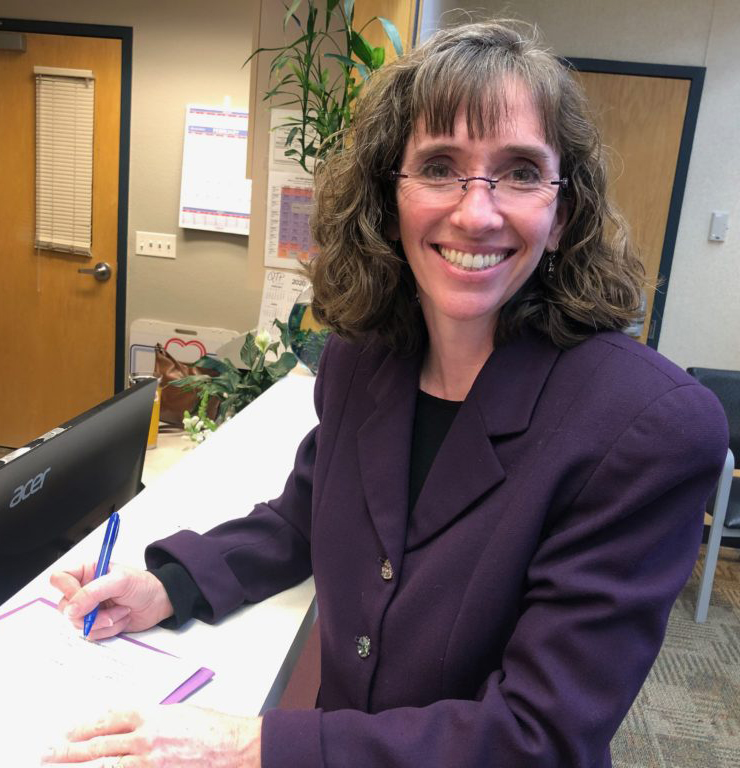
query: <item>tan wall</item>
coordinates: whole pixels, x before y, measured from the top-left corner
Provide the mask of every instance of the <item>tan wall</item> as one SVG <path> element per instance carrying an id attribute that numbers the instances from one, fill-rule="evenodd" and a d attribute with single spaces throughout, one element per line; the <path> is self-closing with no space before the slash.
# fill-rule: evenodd
<path id="1" fill-rule="evenodd" d="M 558 55 L 707 67 L 707 71 L 685 192 L 658 350 L 680 365 L 740 369 L 740 168 L 740 144 L 736 135 L 740 114 L 740 61 L 737 56 L 737 41 L 740 36 L 740 4 L 735 0 L 521 0 L 514 3 L 495 0 L 425 0 L 421 37 L 426 37 L 440 22 L 460 17 L 455 8 L 480 9 L 475 16 L 515 16 L 538 24 Z M 719 244 L 707 241 L 712 210 L 730 211 L 730 230 L 726 243 Z"/>
<path id="2" fill-rule="evenodd" d="M 262 254 L 250 251 L 246 237 L 178 228 L 178 213 L 185 105 L 190 102 L 220 105 L 229 96 L 233 105 L 248 105 L 248 70 L 241 67 L 251 48 L 253 8 L 258 0 L 211 0 L 206 3 L 189 0 L 127 0 L 123 2 L 101 2 L 97 0 L 0 0 L 0 16 L 28 19 L 133 26 L 133 68 L 128 245 L 128 321 L 142 317 L 245 330 L 257 322 L 263 277 Z M 177 234 L 177 257 L 174 261 L 134 255 L 134 232 L 138 230 Z"/>

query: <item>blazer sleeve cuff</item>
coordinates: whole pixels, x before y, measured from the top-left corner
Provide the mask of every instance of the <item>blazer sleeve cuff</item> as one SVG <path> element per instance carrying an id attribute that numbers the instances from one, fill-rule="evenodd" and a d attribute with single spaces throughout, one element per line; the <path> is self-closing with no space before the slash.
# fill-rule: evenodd
<path id="1" fill-rule="evenodd" d="M 263 717 L 261 733 L 261 768 L 323 768 L 324 764 L 321 747 L 321 725 L 322 711 L 318 709 L 308 710 L 289 710 L 273 709 L 267 711 Z"/>

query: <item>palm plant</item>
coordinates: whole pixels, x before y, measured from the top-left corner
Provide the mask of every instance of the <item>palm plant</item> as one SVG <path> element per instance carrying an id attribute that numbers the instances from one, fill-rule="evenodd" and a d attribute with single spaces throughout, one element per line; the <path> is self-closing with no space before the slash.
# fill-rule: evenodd
<path id="1" fill-rule="evenodd" d="M 285 155 L 296 160 L 306 172 L 311 173 L 314 161 L 344 140 L 344 131 L 351 122 L 353 106 L 368 76 L 385 64 L 385 48 L 371 46 L 362 34 L 369 23 L 380 23 L 398 56 L 404 53 L 397 28 L 385 18 L 373 17 L 359 30 L 354 29 L 354 0 L 326 0 L 325 10 L 320 12 L 315 0 L 307 0 L 305 23 L 297 14 L 304 0 L 294 0 L 289 4 L 285 2 L 284 31 L 291 25 L 297 26 L 298 36 L 290 42 L 274 48 L 260 47 L 244 63 L 263 52 L 274 52 L 270 67 L 270 87 L 262 99 L 277 107 L 290 107 L 298 110 L 301 117 L 289 118 L 279 127 L 288 127 Z"/>

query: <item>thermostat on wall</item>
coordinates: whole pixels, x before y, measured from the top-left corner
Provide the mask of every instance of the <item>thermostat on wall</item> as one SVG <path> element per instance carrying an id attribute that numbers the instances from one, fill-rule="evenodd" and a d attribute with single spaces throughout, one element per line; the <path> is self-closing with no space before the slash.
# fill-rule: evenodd
<path id="1" fill-rule="evenodd" d="M 709 235 L 709 241 L 721 242 L 725 241 L 727 233 L 729 216 L 728 212 L 718 211 L 712 211 Z"/>

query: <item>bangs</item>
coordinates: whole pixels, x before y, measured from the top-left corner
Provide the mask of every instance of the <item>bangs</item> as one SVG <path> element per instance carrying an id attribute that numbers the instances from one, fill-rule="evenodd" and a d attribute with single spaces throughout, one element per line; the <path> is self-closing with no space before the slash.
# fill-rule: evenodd
<path id="1" fill-rule="evenodd" d="M 510 51 L 495 48 L 482 51 L 474 47 L 452 52 L 448 50 L 426 59 L 418 69 L 411 93 L 410 104 L 411 125 L 423 127 L 430 136 L 453 135 L 456 115 L 464 108 L 469 138 L 480 139 L 496 135 L 511 117 L 510 101 L 513 88 L 521 88 L 528 92 L 536 111 L 539 115 L 544 139 L 550 146 L 560 152 L 557 125 L 558 104 L 555 95 L 558 91 L 550 82 L 552 75 L 551 67 L 542 72 L 518 55 L 512 56 Z"/>

